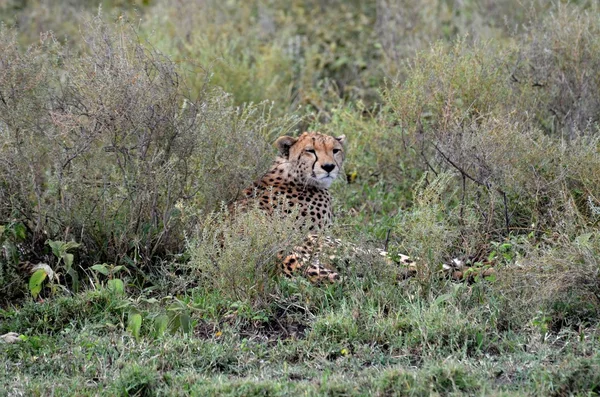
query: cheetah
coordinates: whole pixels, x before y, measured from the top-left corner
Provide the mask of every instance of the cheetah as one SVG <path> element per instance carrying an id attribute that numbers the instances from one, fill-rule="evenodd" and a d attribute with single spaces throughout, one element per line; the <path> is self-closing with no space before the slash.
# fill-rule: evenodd
<path id="1" fill-rule="evenodd" d="M 337 273 L 321 263 L 321 254 L 324 248 L 340 246 L 342 241 L 319 234 L 331 224 L 333 220 L 332 198 L 328 189 L 334 180 L 340 175 L 345 157 L 344 144 L 346 139 L 344 135 L 335 137 L 315 132 L 305 132 L 297 138 L 284 136 L 277 139 L 275 144 L 279 153 L 274 163 L 261 179 L 243 191 L 243 198 L 238 201 L 238 205 L 245 206 L 252 202 L 257 203 L 260 209 L 271 214 L 283 201 L 288 207 L 285 212 L 297 214 L 298 224 L 308 233 L 302 244 L 294 247 L 291 253 L 281 256 L 280 266 L 283 273 L 290 276 L 301 271 L 313 282 L 324 280 L 333 282 L 340 278 Z M 408 257 L 402 256 L 401 260 L 406 263 L 410 262 Z M 354 250 L 364 251 L 355 246 Z M 381 255 L 386 255 L 384 251 L 379 251 Z"/>
<path id="2" fill-rule="evenodd" d="M 325 279 L 333 281 L 338 279 L 338 274 L 322 265 L 318 262 L 319 244 L 319 233 L 333 222 L 332 198 L 328 188 L 341 172 L 345 156 L 344 149 L 345 135 L 334 137 L 315 132 L 305 132 L 297 138 L 286 136 L 279 137 L 274 144 L 278 150 L 278 156 L 271 167 L 262 178 L 243 191 L 243 197 L 237 204 L 243 207 L 253 202 L 257 202 L 259 208 L 270 214 L 284 201 L 288 208 L 285 212 L 297 214 L 298 225 L 309 233 L 301 245 L 295 246 L 291 253 L 283 258 L 280 265 L 284 274 L 291 275 L 301 269 L 313 281 Z"/>

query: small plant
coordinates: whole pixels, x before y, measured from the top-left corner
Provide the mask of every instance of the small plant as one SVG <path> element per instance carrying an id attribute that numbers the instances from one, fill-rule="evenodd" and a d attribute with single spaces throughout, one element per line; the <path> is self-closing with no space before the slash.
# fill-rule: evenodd
<path id="1" fill-rule="evenodd" d="M 107 277 L 106 289 L 112 294 L 126 299 L 118 306 L 127 313 L 127 319 L 126 330 L 130 332 L 137 340 L 142 336 L 142 326 L 145 321 L 150 321 L 151 327 L 149 331 L 151 336 L 155 338 L 161 337 L 168 331 L 175 333 L 180 330 L 185 334 L 189 334 L 193 328 L 190 314 L 190 310 L 187 303 L 175 298 L 169 303 L 172 298 L 168 297 L 163 298 L 163 302 L 166 306 L 162 309 L 163 305 L 155 298 L 133 298 L 125 295 L 124 280 L 116 276 L 127 269 L 123 266 L 103 263 L 94 265 L 91 268 L 94 272 Z M 95 273 L 94 277 L 96 286 L 101 287 L 102 284 Z"/>
<path id="2" fill-rule="evenodd" d="M 0 224 L 0 295 L 10 300 L 14 295 L 18 295 L 21 291 L 23 283 L 22 278 L 19 274 L 18 269 L 21 259 L 22 254 L 19 246 L 26 241 L 27 235 L 25 226 L 20 222 L 15 221 L 5 224 Z"/>
<path id="3" fill-rule="evenodd" d="M 175 298 L 168 297 L 163 299 L 164 309 L 162 304 L 158 305 L 159 301 L 154 298 L 145 298 L 141 297 L 137 299 L 129 298 L 121 307 L 127 310 L 127 321 L 126 330 L 130 332 L 136 339 L 140 339 L 142 335 L 142 326 L 145 321 L 150 324 L 147 331 L 149 335 L 154 338 L 161 338 L 168 330 L 172 335 L 180 331 L 185 335 L 190 335 L 193 330 L 193 323 L 188 302 Z"/>
<path id="4" fill-rule="evenodd" d="M 540 311 L 536 315 L 532 320 L 531 324 L 539 333 L 543 340 L 545 339 L 548 333 L 549 329 L 549 325 L 552 319 L 553 318 Z"/>
<path id="5" fill-rule="evenodd" d="M 450 172 L 436 176 L 427 184 L 428 173 L 424 175 L 414 188 L 414 196 L 415 205 L 410 212 L 401 213 L 398 217 L 396 231 L 403 241 L 402 248 L 408 248 L 410 254 L 421 259 L 427 265 L 417 269 L 420 279 L 426 280 L 439 269 L 444 260 L 448 256 L 453 245 L 458 237 L 457 228 L 450 223 L 452 218 L 445 215 L 451 210 L 449 201 L 453 198 L 452 185 L 454 178 Z"/>
<path id="6" fill-rule="evenodd" d="M 92 266 L 91 269 L 98 273 L 108 277 L 107 286 L 108 289 L 113 292 L 120 295 L 124 294 L 124 281 L 120 278 L 116 278 L 115 275 L 123 270 L 127 270 L 123 266 L 119 265 L 115 266 L 114 264 L 109 265 L 105 263 L 103 264 L 97 264 Z M 101 284 L 96 276 L 96 284 L 99 285 Z"/>
<path id="7" fill-rule="evenodd" d="M 81 246 L 82 245 L 73 241 L 68 242 L 48 240 L 47 243 L 51 248 L 54 255 L 57 259 L 56 268 L 64 268 L 66 274 L 71 276 L 74 291 L 78 291 L 79 287 L 79 277 L 74 267 L 73 268 L 74 257 L 73 253 L 68 252 Z"/>
<path id="8" fill-rule="evenodd" d="M 20 260 L 19 254 L 18 245 L 26 240 L 26 229 L 22 222 L 12 222 L 5 225 L 0 225 L 0 247 L 1 251 L 0 260 L 0 264 L 5 262 L 17 266 Z"/>
<path id="9" fill-rule="evenodd" d="M 38 264 L 32 269 L 33 273 L 30 278 L 28 283 L 29 291 L 35 300 L 38 297 L 43 287 L 43 283 L 47 278 L 50 282 L 49 286 L 52 294 L 55 294 L 58 286 L 60 286 L 57 274 L 53 271 L 51 267 L 46 264 Z"/>
<path id="10" fill-rule="evenodd" d="M 79 276 L 73 266 L 74 256 L 70 251 L 81 245 L 73 241 L 68 242 L 48 240 L 47 243 L 51 248 L 52 252 L 57 259 L 54 271 L 49 265 L 41 263 L 37 265 L 32 269 L 33 273 L 29 281 L 29 291 L 34 298 L 37 298 L 41 291 L 43 286 L 43 282 L 48 279 L 50 283 L 50 289 L 53 295 L 57 291 L 57 287 L 60 287 L 67 292 L 66 286 L 60 284 L 60 273 L 56 270 L 63 268 L 65 273 L 71 277 L 73 291 L 79 291 Z"/>
<path id="11" fill-rule="evenodd" d="M 284 214 L 277 211 L 269 215 L 256 207 L 245 212 L 237 211 L 235 215 L 226 208 L 219 212 L 204 217 L 204 221 L 198 227 L 198 231 L 189 242 L 188 249 L 190 261 L 183 266 L 198 283 L 200 287 L 208 292 L 219 291 L 223 297 L 242 308 L 249 304 L 256 313 L 269 306 L 276 289 L 277 260 L 286 250 L 290 250 L 294 243 L 304 238 L 302 231 L 297 227 L 294 214 Z"/>

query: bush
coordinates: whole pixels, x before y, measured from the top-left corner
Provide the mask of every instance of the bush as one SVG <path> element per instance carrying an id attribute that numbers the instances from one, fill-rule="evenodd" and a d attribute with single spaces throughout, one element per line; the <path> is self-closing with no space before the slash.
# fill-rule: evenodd
<path id="1" fill-rule="evenodd" d="M 330 108 L 342 100 L 362 98 L 370 102 L 378 96 L 374 86 L 384 78 L 379 65 L 381 48 L 366 44 L 376 39 L 373 28 L 374 6 L 363 2 L 347 2 L 336 0 L 327 4 L 315 0 L 274 2 L 253 0 L 244 2 L 188 2 L 175 6 L 170 3 L 159 4 L 157 15 L 169 15 L 169 19 L 156 17 L 144 26 L 148 30 L 169 31 L 168 38 L 154 37 L 160 47 L 182 59 L 200 63 L 206 70 L 195 79 L 195 84 L 201 84 L 207 76 L 211 76 L 212 82 L 233 94 L 236 104 L 273 100 L 278 112 L 295 111 L 305 107 L 325 121 L 330 118 Z"/>
<path id="2" fill-rule="evenodd" d="M 197 231 L 190 241 L 188 249 L 190 261 L 182 266 L 190 273 L 189 280 L 197 282 L 199 287 L 208 294 L 216 292 L 224 299 L 232 303 L 237 302 L 257 310 L 265 309 L 269 307 L 277 290 L 277 282 L 274 276 L 280 271 L 276 267 L 281 261 L 281 256 L 291 251 L 293 246 L 304 239 L 305 235 L 298 229 L 293 215 L 282 216 L 283 214 L 268 215 L 257 208 L 251 208 L 246 212 L 237 211 L 234 217 L 227 209 L 202 217 L 197 227 Z"/>
<path id="3" fill-rule="evenodd" d="M 150 38 L 157 46 L 174 55 L 176 59 L 199 66 L 196 74 L 191 76 L 189 80 L 193 87 L 202 87 L 209 79 L 212 85 L 220 87 L 233 96 L 235 104 L 258 103 L 267 100 L 273 101 L 279 109 L 290 103 L 292 94 L 293 60 L 287 55 L 283 40 L 274 35 L 274 12 L 268 7 L 260 6 L 257 2 L 229 3 L 210 1 L 198 3 L 191 2 L 174 4 L 168 3 L 157 4 L 157 16 L 149 21 L 147 29 L 158 29 L 162 32 L 169 32 L 168 37 L 150 34 Z M 164 19 L 162 15 L 169 15 L 170 19 Z"/>
<path id="4" fill-rule="evenodd" d="M 417 52 L 427 50 L 434 41 L 452 42 L 458 38 L 468 36 L 480 42 L 492 40 L 502 42 L 512 33 L 522 30 L 522 25 L 552 6 L 547 2 L 536 0 L 525 3 L 513 0 L 453 1 L 443 1 L 437 0 L 396 2 L 387 0 L 378 0 L 376 27 L 378 38 L 385 52 L 386 60 L 385 66 L 392 74 L 405 72 L 403 63 L 405 59 L 413 57 Z"/>
<path id="5" fill-rule="evenodd" d="M 564 327 L 577 329 L 596 323 L 599 315 L 600 277 L 600 263 L 597 258 L 600 251 L 600 240 L 596 233 L 585 233 L 570 241 L 557 233 L 543 238 L 544 243 L 535 248 L 526 242 L 521 244 L 520 251 L 527 254 L 518 256 L 516 266 L 501 270 L 498 276 L 499 281 L 494 289 L 503 297 L 506 304 L 502 311 L 503 320 L 515 327 L 519 327 L 533 324 L 544 333 L 549 331 L 558 332 Z"/>
<path id="6" fill-rule="evenodd" d="M 39 41 L 40 36 L 52 31 L 59 41 L 68 41 L 77 48 L 80 43 L 78 39 L 81 28 L 85 23 L 85 19 L 92 13 L 97 12 L 99 8 L 105 10 L 109 19 L 114 20 L 123 14 L 144 11 L 148 8 L 150 0 L 105 0 L 101 2 L 85 0 L 30 0 L 26 1 L 8 0 L 0 3 L 1 22 L 18 31 L 18 42 L 27 46 Z"/>
<path id="7" fill-rule="evenodd" d="M 473 209 L 486 229 L 482 236 L 491 237 L 508 234 L 512 229 L 523 230 L 533 226 L 539 230 L 548 230 L 557 227 L 573 236 L 577 229 L 594 220 L 582 206 L 576 206 L 578 195 L 595 198 L 600 192 L 592 176 L 598 169 L 597 156 L 592 154 L 597 141 L 595 127 L 588 128 L 584 138 L 571 140 L 567 145 L 563 140 L 545 135 L 530 116 L 538 104 L 530 88 L 509 84 L 510 76 L 506 71 L 512 57 L 510 52 L 493 56 L 488 53 L 489 49 L 462 43 L 449 50 L 436 46 L 433 52 L 417 57 L 411 73 L 405 81 L 396 83 L 385 91 L 385 96 L 401 125 L 399 130 L 394 130 L 400 140 L 420 154 L 425 167 L 436 174 L 446 170 L 455 172 L 463 188 L 454 196 L 455 202 Z M 585 172 L 579 164 L 582 158 L 587 159 Z M 404 155 L 409 154 L 399 144 L 398 151 Z"/>
<path id="8" fill-rule="evenodd" d="M 426 173 L 419 183 L 415 186 L 414 191 L 415 200 L 413 208 L 409 211 L 399 214 L 395 231 L 401 240 L 403 250 L 418 258 L 421 265 L 417 267 L 418 277 L 422 280 L 429 280 L 433 274 L 439 270 L 439 265 L 446 260 L 453 247 L 456 247 L 459 229 L 457 224 L 453 224 L 452 219 L 456 219 L 457 211 L 450 210 L 451 204 L 447 202 L 447 197 L 453 197 L 450 185 L 452 174 L 441 174 L 435 178 L 425 187 L 427 175 Z"/>
<path id="9" fill-rule="evenodd" d="M 597 16 L 598 4 L 594 3 L 588 13 L 579 8 L 560 4 L 550 15 L 540 22 L 530 24 L 527 34 L 521 39 L 518 62 L 512 78 L 523 85 L 530 85 L 534 87 L 533 94 L 537 100 L 534 109 L 540 126 L 549 134 L 566 139 L 572 139 L 586 133 L 594 132 L 593 126 L 600 122 L 600 60 L 598 56 L 600 52 L 600 22 Z"/>
<path id="10" fill-rule="evenodd" d="M 30 242 L 43 241 L 47 239 L 76 240 L 85 244 L 86 263 L 101 261 L 149 264 L 155 256 L 183 250 L 182 224 L 175 206 L 177 202 L 191 203 L 207 211 L 217 208 L 220 202 L 233 200 L 242 188 L 266 168 L 271 159 L 268 141 L 287 132 L 295 124 L 294 117 L 275 118 L 266 104 L 235 107 L 229 94 L 207 86 L 198 91 L 190 91 L 185 84 L 185 70 L 160 53 L 141 42 L 132 28 L 124 21 L 113 28 L 97 18 L 88 23 L 85 35 L 85 51 L 79 56 L 47 36 L 41 45 L 20 52 L 11 30 L 1 29 L 0 62 L 4 71 L 0 78 L 0 176 L 0 219 L 18 219 L 26 225 Z M 27 260 L 40 258 L 41 252 L 37 253 Z"/>

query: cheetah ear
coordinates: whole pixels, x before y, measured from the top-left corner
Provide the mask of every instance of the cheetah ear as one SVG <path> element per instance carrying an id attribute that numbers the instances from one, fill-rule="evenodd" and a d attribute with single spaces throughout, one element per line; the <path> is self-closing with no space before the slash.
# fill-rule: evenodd
<path id="1" fill-rule="evenodd" d="M 335 139 L 342 144 L 344 144 L 346 139 L 346 136 L 345 135 L 341 135 L 335 138 Z"/>
<path id="2" fill-rule="evenodd" d="M 275 143 L 282 157 L 288 158 L 290 149 L 297 141 L 297 138 L 295 138 L 288 136 L 282 136 L 277 139 Z"/>

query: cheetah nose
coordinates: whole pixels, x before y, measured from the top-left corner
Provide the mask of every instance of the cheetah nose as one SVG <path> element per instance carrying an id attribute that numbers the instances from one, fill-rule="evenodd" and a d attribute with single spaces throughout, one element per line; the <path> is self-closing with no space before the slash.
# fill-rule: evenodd
<path id="1" fill-rule="evenodd" d="M 327 172 L 331 172 L 335 168 L 335 164 L 331 163 L 328 163 L 321 165 L 321 168 Z"/>

